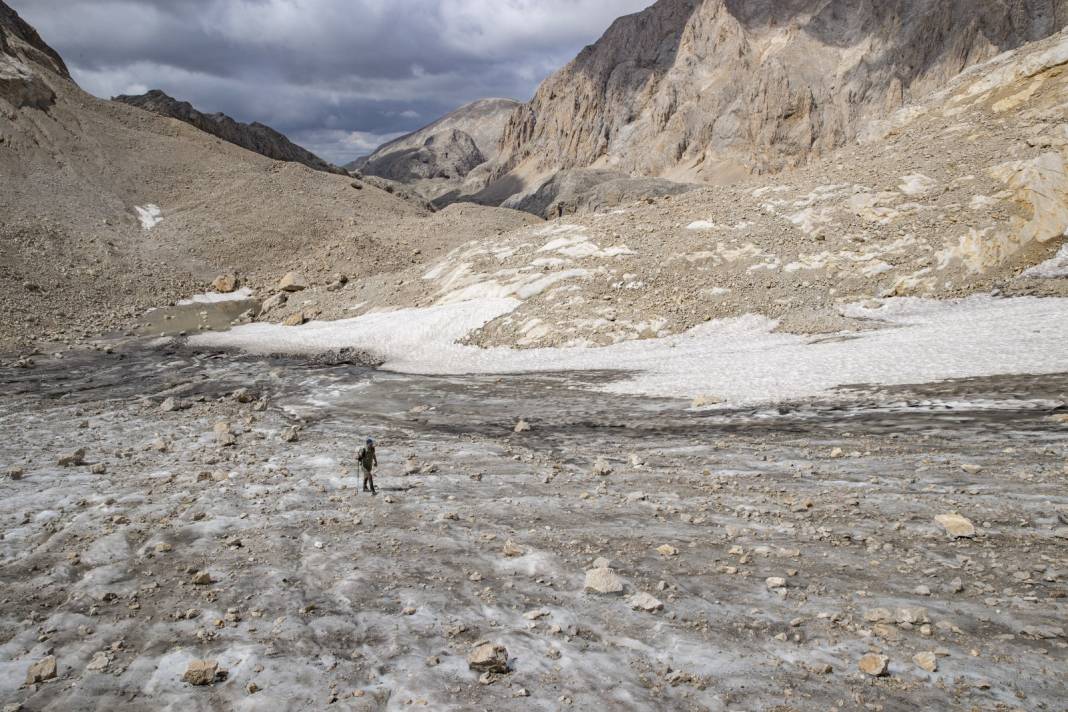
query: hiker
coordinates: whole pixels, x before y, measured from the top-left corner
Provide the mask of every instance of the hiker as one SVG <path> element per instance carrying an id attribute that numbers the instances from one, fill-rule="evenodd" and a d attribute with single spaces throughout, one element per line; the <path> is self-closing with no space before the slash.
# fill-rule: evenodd
<path id="1" fill-rule="evenodd" d="M 371 438 L 368 438 L 364 447 L 360 449 L 357 458 L 363 470 L 363 492 L 369 491 L 373 494 L 377 494 L 373 479 L 372 469 L 378 465 L 374 442 Z"/>

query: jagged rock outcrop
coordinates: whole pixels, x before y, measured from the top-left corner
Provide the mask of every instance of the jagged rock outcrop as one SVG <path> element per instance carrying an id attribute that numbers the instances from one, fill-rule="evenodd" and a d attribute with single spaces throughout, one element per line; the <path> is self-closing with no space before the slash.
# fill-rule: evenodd
<path id="1" fill-rule="evenodd" d="M 847 0 L 661 0 L 643 12 L 617 20 L 602 38 L 542 84 L 533 100 L 514 111 L 502 136 L 501 153 L 486 177 L 489 182 L 505 178 L 530 189 L 528 177 L 566 168 L 609 168 L 631 174 L 720 183 L 795 166 L 839 148 L 857 136 L 865 124 L 929 93 L 969 66 L 1027 42 L 1049 36 L 1068 23 L 1068 0 L 885 0 L 878 2 Z"/>
<path id="2" fill-rule="evenodd" d="M 63 61 L 58 54 L 42 41 L 37 32 L 4 4 L 0 2 L 0 100 L 15 109 L 29 107 L 45 110 L 53 104 L 56 97 L 54 92 L 40 75 L 32 69 L 32 64 L 38 64 L 63 77 L 69 78 L 69 73 Z"/>
<path id="3" fill-rule="evenodd" d="M 343 174 L 347 171 L 325 161 L 309 151 L 294 143 L 281 133 L 259 122 L 248 124 L 237 121 L 223 113 L 205 114 L 197 110 L 188 102 L 176 100 L 160 90 L 153 90 L 138 96 L 121 95 L 113 97 L 113 101 L 125 103 L 166 117 L 180 120 L 228 142 L 276 160 L 300 163 L 315 170 Z"/>

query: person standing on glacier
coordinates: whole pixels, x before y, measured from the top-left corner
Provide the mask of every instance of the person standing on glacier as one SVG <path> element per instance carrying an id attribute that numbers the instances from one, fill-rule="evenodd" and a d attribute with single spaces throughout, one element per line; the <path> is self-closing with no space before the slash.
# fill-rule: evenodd
<path id="1" fill-rule="evenodd" d="M 363 471 L 363 492 L 370 492 L 374 495 L 377 494 L 373 479 L 373 468 L 378 467 L 375 445 L 373 439 L 368 438 L 364 447 L 360 449 L 357 455 L 357 459 Z"/>

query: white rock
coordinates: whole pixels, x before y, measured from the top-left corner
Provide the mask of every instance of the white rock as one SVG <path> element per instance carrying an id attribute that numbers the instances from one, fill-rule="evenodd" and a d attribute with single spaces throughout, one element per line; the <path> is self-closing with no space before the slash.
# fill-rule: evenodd
<path id="1" fill-rule="evenodd" d="M 644 592 L 640 592 L 632 596 L 628 601 L 628 605 L 633 609 L 648 612 L 655 612 L 663 609 L 664 605 L 660 600 L 649 594 Z"/>
<path id="2" fill-rule="evenodd" d="M 607 568 L 596 568 L 588 570 L 586 574 L 584 587 L 586 591 L 608 595 L 616 595 L 624 593 L 625 583 L 613 570 Z"/>

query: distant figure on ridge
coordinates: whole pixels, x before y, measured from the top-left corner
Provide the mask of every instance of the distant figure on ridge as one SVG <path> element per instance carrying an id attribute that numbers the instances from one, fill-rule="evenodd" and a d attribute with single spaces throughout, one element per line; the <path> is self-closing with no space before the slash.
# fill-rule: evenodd
<path id="1" fill-rule="evenodd" d="M 373 439 L 368 438 L 364 447 L 360 449 L 357 458 L 363 470 L 363 492 L 369 491 L 373 494 L 378 494 L 373 481 L 373 468 L 378 466 L 375 445 Z"/>

